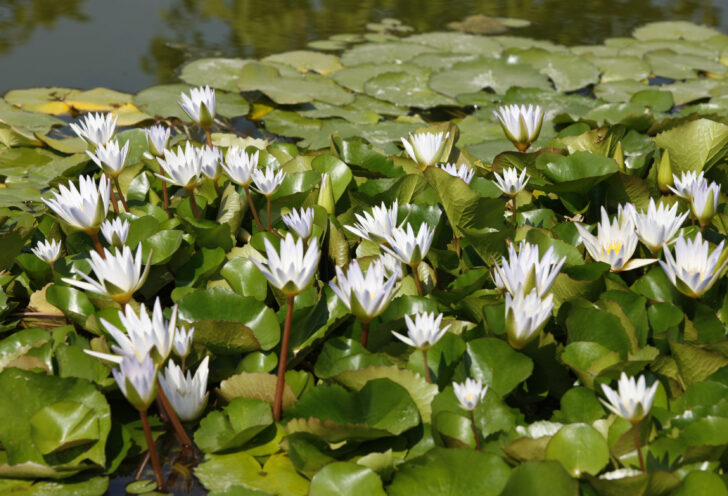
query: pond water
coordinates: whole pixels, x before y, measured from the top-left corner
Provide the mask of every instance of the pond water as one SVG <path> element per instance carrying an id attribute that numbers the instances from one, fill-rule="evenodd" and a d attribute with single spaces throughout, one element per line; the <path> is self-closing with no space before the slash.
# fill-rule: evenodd
<path id="1" fill-rule="evenodd" d="M 5 0 L 0 5 L 0 91 L 21 87 L 54 86 L 89 88 L 101 86 L 131 92 L 155 84 L 175 81 L 178 68 L 187 61 L 204 56 L 260 57 L 272 53 L 305 47 L 309 42 L 340 33 L 363 32 L 367 24 L 388 17 L 398 18 L 419 32 L 446 28 L 447 24 L 474 14 L 529 19 L 533 24 L 514 33 L 566 44 L 596 43 L 608 37 L 628 35 L 634 27 L 652 21 L 681 19 L 709 25 L 728 31 L 728 0 L 279 0 Z"/>

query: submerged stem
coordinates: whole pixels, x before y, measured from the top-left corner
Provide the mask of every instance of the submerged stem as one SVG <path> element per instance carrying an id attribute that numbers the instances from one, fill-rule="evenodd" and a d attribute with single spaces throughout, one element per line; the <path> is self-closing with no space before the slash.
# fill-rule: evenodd
<path id="1" fill-rule="evenodd" d="M 252 199 L 252 196 L 250 192 L 250 186 L 244 187 L 249 204 L 251 210 L 256 223 L 257 229 L 258 227 L 259 232 L 263 232 L 263 228 L 257 212 L 257 210 Z"/>
<path id="2" fill-rule="evenodd" d="M 189 197 L 195 218 L 199 219 L 200 215 L 198 207 L 196 203 L 195 197 L 193 189 L 189 189 Z"/>
<path id="3" fill-rule="evenodd" d="M 115 176 L 113 179 L 117 190 L 118 192 L 119 198 L 124 208 L 127 213 L 131 211 L 130 210 L 126 201 L 124 197 L 119 183 L 118 176 Z"/>
<path id="4" fill-rule="evenodd" d="M 295 295 L 288 295 L 287 300 L 286 317 L 284 327 L 278 370 L 273 412 L 275 421 L 280 421 L 282 409 L 282 399 L 285 382 L 285 374 L 290 336 L 290 331 L 292 319 Z"/>
<path id="5" fill-rule="evenodd" d="M 160 387 L 157 395 L 167 415 L 175 430 L 176 436 L 185 449 L 192 449 L 193 443 L 181 423 L 176 413 L 172 407 L 162 388 Z"/>
<path id="6" fill-rule="evenodd" d="M 633 425 L 633 432 L 635 445 L 637 450 L 640 467 L 642 472 L 645 473 L 646 471 L 643 456 L 641 450 L 641 444 L 640 444 L 638 428 L 639 423 Z"/>
<path id="7" fill-rule="evenodd" d="M 271 200 L 270 196 L 266 196 L 267 202 L 267 230 L 269 233 L 272 229 L 271 220 Z"/>
<path id="8" fill-rule="evenodd" d="M 155 475 L 157 485 L 160 490 L 164 491 L 164 480 L 154 440 L 152 436 L 147 414 L 147 409 L 143 410 L 139 410 L 142 423 L 144 430 L 147 445 Z"/>
<path id="9" fill-rule="evenodd" d="M 365 349 L 367 345 L 370 326 L 370 322 L 362 322 L 362 329 L 361 344 Z"/>
<path id="10" fill-rule="evenodd" d="M 475 440 L 476 448 L 479 452 L 481 450 L 481 446 L 479 437 L 475 422 L 474 414 L 474 410 L 470 410 L 470 415 L 471 425 Z"/>

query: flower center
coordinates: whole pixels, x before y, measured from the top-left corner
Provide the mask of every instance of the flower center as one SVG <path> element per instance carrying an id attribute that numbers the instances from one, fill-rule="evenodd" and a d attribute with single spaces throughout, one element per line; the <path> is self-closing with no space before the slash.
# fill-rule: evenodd
<path id="1" fill-rule="evenodd" d="M 603 247 L 603 253 L 605 256 L 612 252 L 616 255 L 618 255 L 621 250 L 624 244 L 620 241 L 612 241 L 612 242 Z"/>

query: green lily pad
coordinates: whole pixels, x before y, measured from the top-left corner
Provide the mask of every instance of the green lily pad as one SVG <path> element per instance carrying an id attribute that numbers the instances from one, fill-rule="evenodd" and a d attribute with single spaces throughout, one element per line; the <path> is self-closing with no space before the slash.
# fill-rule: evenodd
<path id="1" fill-rule="evenodd" d="M 446 70 L 432 75 L 430 82 L 430 87 L 439 92 L 452 97 L 465 93 L 471 93 L 488 88 L 493 89 L 496 93 L 503 94 L 510 88 L 514 86 L 545 89 L 551 89 L 550 83 L 545 75 L 541 74 L 531 66 L 524 64 L 510 64 L 500 59 L 481 58 L 472 61 L 458 63 Z"/>

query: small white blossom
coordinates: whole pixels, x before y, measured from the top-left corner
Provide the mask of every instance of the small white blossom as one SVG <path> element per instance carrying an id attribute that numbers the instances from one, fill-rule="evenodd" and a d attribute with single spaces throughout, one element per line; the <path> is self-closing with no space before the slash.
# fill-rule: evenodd
<path id="1" fill-rule="evenodd" d="M 675 194 L 685 199 L 690 199 L 694 185 L 699 184 L 705 181 L 703 172 L 689 171 L 683 171 L 679 177 L 673 173 L 673 180 L 674 186 L 668 186 Z"/>
<path id="2" fill-rule="evenodd" d="M 387 240 L 388 245 L 382 245 L 382 248 L 406 264 L 412 266 L 419 264 L 427 254 L 430 248 L 434 235 L 434 229 L 431 229 L 426 223 L 422 223 L 419 230 L 415 236 L 412 226 L 408 223 L 405 228 L 395 227 Z"/>
<path id="3" fill-rule="evenodd" d="M 397 227 L 398 203 L 396 199 L 392 206 L 388 209 L 384 203 L 379 206 L 374 206 L 371 213 L 367 212 L 360 214 L 356 213 L 354 214 L 357 221 L 353 226 L 345 225 L 344 227 L 351 232 L 362 238 L 373 242 L 380 243 L 386 242 L 387 238 L 391 236 L 393 229 Z"/>
<path id="4" fill-rule="evenodd" d="M 629 377 L 622 371 L 618 384 L 618 392 L 613 390 L 609 386 L 602 384 L 603 391 L 608 401 L 600 400 L 606 407 L 617 415 L 629 421 L 634 424 L 640 421 L 649 414 L 659 384 L 656 380 L 649 388 L 647 388 L 644 376 L 640 376 L 639 380 L 635 381 L 634 377 Z"/>
<path id="5" fill-rule="evenodd" d="M 566 257 L 557 258 L 552 245 L 540 258 L 538 246 L 524 241 L 520 245 L 519 251 L 517 254 L 513 243 L 508 246 L 509 258 L 502 257 L 500 266 L 494 265 L 494 280 L 496 287 L 507 290 L 512 296 L 518 293 L 527 293 L 535 288 L 539 295 L 545 295 L 549 290 L 565 261 Z"/>
<path id="6" fill-rule="evenodd" d="M 644 210 L 638 213 L 635 209 L 633 216 L 636 233 L 642 243 L 650 249 L 653 253 L 657 253 L 661 249 L 663 245 L 668 245 L 673 242 L 688 213 L 678 214 L 677 209 L 678 205 L 676 202 L 669 210 L 665 204 L 661 204 L 658 208 L 653 199 L 651 199 L 646 213 Z"/>
<path id="7" fill-rule="evenodd" d="M 663 250 L 665 261 L 660 260 L 660 264 L 667 276 L 679 291 L 692 298 L 700 297 L 712 287 L 720 276 L 727 263 L 728 259 L 721 259 L 724 245 L 724 240 L 710 253 L 710 247 L 708 242 L 703 240 L 702 236 L 699 231 L 693 240 L 687 240 L 682 236 L 678 237 L 674 247 L 676 252 L 674 258 L 668 247 L 664 246 Z"/>
<path id="8" fill-rule="evenodd" d="M 206 405 L 208 396 L 207 389 L 208 369 L 209 356 L 205 356 L 193 377 L 188 370 L 186 376 L 173 361 L 169 361 L 165 370 L 159 373 L 159 384 L 181 421 L 192 421 L 201 415 Z"/>
<path id="9" fill-rule="evenodd" d="M 61 246 L 61 242 L 56 240 L 45 240 L 37 243 L 35 247 L 31 248 L 31 250 L 38 258 L 51 265 L 59 258 Z"/>
<path id="10" fill-rule="evenodd" d="M 234 146 L 227 151 L 225 158 L 225 164 L 221 164 L 223 169 L 233 182 L 247 188 L 252 183 L 253 179 L 252 175 L 258 164 L 259 156 L 259 150 L 250 154 L 246 153 L 244 149 Z"/>
<path id="11" fill-rule="evenodd" d="M 124 168 L 129 148 L 128 140 L 120 150 L 117 139 L 98 146 L 93 153 L 90 151 L 85 151 L 88 155 L 101 169 L 112 177 L 118 176 Z"/>
<path id="12" fill-rule="evenodd" d="M 470 184 L 473 178 L 475 173 L 475 169 L 471 169 L 465 164 L 463 164 L 458 168 L 456 164 L 451 164 L 446 164 L 436 166 L 443 170 L 452 176 L 457 177 L 463 180 L 466 184 Z"/>
<path id="13" fill-rule="evenodd" d="M 114 135 L 116 128 L 118 117 L 111 114 L 91 113 L 93 114 L 87 114 L 79 124 L 74 123 L 70 123 L 70 126 L 77 135 L 88 143 L 96 147 L 104 144 L 110 140 Z"/>
<path id="14" fill-rule="evenodd" d="M 68 187 L 60 185 L 58 193 L 54 193 L 54 199 L 43 199 L 44 203 L 49 207 L 65 222 L 75 229 L 91 232 L 97 232 L 108 212 L 110 196 L 110 184 L 106 177 L 102 176 L 97 184 L 91 176 L 80 176 L 78 190 L 73 182 L 69 182 Z"/>
<path id="15" fill-rule="evenodd" d="M 435 133 L 427 132 L 410 133 L 407 139 L 403 138 L 401 140 L 407 153 L 413 161 L 423 167 L 431 166 L 440 161 L 446 144 L 449 137 L 449 133 L 439 132 Z"/>
<path id="16" fill-rule="evenodd" d="M 181 358 L 185 358 L 190 352 L 194 334 L 194 327 L 192 327 L 188 330 L 183 326 L 176 330 L 173 340 L 173 347 L 176 354 Z"/>
<path id="17" fill-rule="evenodd" d="M 505 105 L 493 111 L 493 113 L 501 125 L 507 138 L 522 152 L 526 150 L 537 138 L 540 133 L 544 115 L 543 110 L 539 105 Z"/>
<path id="18" fill-rule="evenodd" d="M 103 222 L 100 229 L 103 236 L 109 244 L 109 245 L 121 247 L 125 244 L 128 237 L 130 225 L 128 221 L 117 217 L 112 220 L 107 220 Z"/>
<path id="19" fill-rule="evenodd" d="M 130 356 L 125 356 L 119 363 L 119 368 L 112 371 L 113 376 L 123 394 L 132 405 L 139 410 L 146 410 L 154 400 L 156 396 L 156 369 L 153 361 L 151 357 L 147 356 L 142 359 Z"/>
<path id="20" fill-rule="evenodd" d="M 222 155 L 218 148 L 213 146 L 212 148 L 208 146 L 204 146 L 201 155 L 201 172 L 208 178 L 212 180 L 217 180 L 220 175 L 220 170 L 219 165 L 222 160 Z"/>
<path id="21" fill-rule="evenodd" d="M 553 307 L 553 294 L 548 294 L 543 299 L 535 288 L 526 295 L 519 291 L 512 296 L 509 292 L 506 296 L 505 319 L 506 330 L 509 343 L 516 349 L 522 349 L 537 336 L 552 313 Z"/>
<path id="22" fill-rule="evenodd" d="M 338 297 L 359 320 L 366 323 L 374 319 L 384 311 L 394 295 L 397 277 L 393 276 L 386 280 L 384 264 L 378 259 L 371 263 L 365 276 L 356 259 L 352 261 L 349 266 L 346 275 L 337 265 L 335 269 L 337 275 L 335 284 L 332 280 L 329 285 Z"/>
<path id="23" fill-rule="evenodd" d="M 155 125 L 145 129 L 145 133 L 150 151 L 153 156 L 159 157 L 163 156 L 171 135 L 171 130 L 165 126 L 159 125 Z"/>
<path id="24" fill-rule="evenodd" d="M 272 168 L 266 167 L 265 171 L 258 169 L 253 169 L 252 174 L 253 180 L 258 191 L 265 196 L 270 197 L 277 191 L 286 177 L 286 173 L 280 169 L 276 171 Z"/>
<path id="25" fill-rule="evenodd" d="M 310 282 L 317 269 L 320 256 L 320 252 L 316 236 L 312 239 L 304 256 L 303 239 L 295 240 L 291 233 L 287 233 L 285 238 L 280 241 L 280 254 L 268 239 L 264 238 L 267 258 L 263 263 L 252 257 L 252 261 L 269 281 L 274 286 L 290 297 L 302 292 Z"/>
<path id="26" fill-rule="evenodd" d="M 204 127 L 209 127 L 214 120 L 216 103 L 215 90 L 208 86 L 203 87 L 191 88 L 189 96 L 183 92 L 181 95 L 181 99 L 178 103 L 191 119 L 195 122 Z"/>
<path id="27" fill-rule="evenodd" d="M 503 193 L 511 197 L 515 197 L 520 192 L 524 189 L 530 178 L 527 174 L 525 168 L 521 173 L 519 177 L 518 170 L 514 167 L 502 170 L 502 176 L 495 172 L 494 173 L 494 177 L 496 185 Z"/>
<path id="28" fill-rule="evenodd" d="M 454 382 L 453 385 L 455 394 L 460 404 L 461 408 L 470 411 L 474 410 L 477 406 L 484 398 L 488 389 L 487 385 L 484 386 L 480 381 L 467 378 L 464 383 L 458 383 Z"/>
<path id="29" fill-rule="evenodd" d="M 314 216 L 314 212 L 313 208 L 302 208 L 298 210 L 294 209 L 289 213 L 283 215 L 282 220 L 289 230 L 291 230 L 304 240 L 306 240 L 311 236 L 312 232 Z"/>
<path id="30" fill-rule="evenodd" d="M 184 147 L 177 147 L 176 152 L 164 149 L 164 159 L 158 158 L 159 163 L 168 175 L 155 174 L 158 178 L 171 183 L 189 189 L 193 188 L 199 184 L 201 180 L 202 164 L 202 150 L 196 148 L 188 141 Z"/>
<path id="31" fill-rule="evenodd" d="M 708 183 L 706 179 L 705 181 L 695 183 L 691 191 L 690 201 L 693 214 L 698 220 L 701 227 L 707 226 L 717 212 L 721 187 L 717 183 L 713 182 Z"/>
<path id="32" fill-rule="evenodd" d="M 436 316 L 434 312 L 431 313 L 423 312 L 414 315 L 414 322 L 408 314 L 404 316 L 408 331 L 407 337 L 392 330 L 393 335 L 410 346 L 423 350 L 428 349 L 438 342 L 445 334 L 452 325 L 447 325 L 441 328 L 443 316 L 441 313 Z"/>

